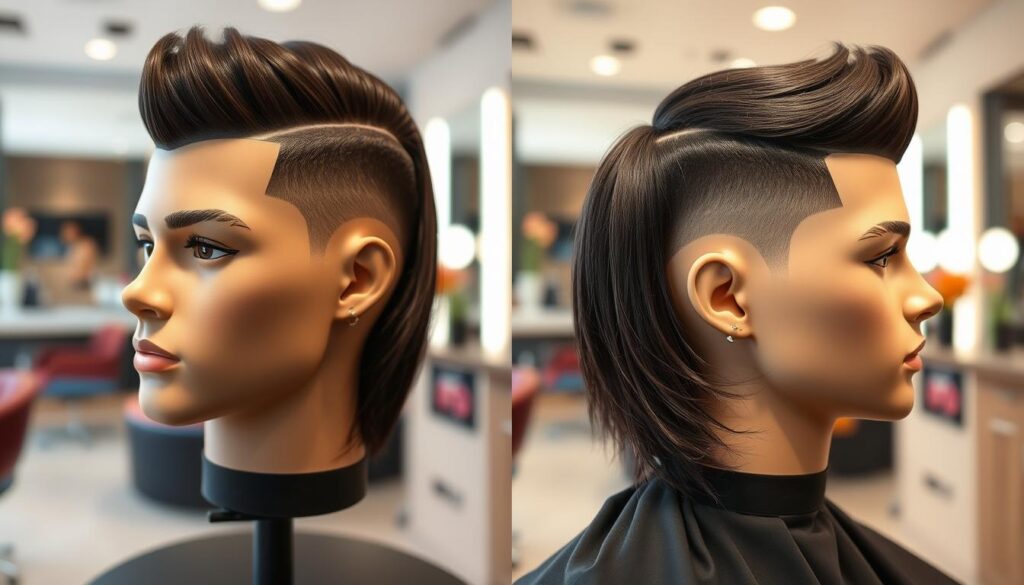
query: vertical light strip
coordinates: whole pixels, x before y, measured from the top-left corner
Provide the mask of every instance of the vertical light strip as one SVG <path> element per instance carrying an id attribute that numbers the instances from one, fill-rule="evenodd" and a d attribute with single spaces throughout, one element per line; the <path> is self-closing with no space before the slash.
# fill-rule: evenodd
<path id="1" fill-rule="evenodd" d="M 487 356 L 507 363 L 510 358 L 511 258 L 511 115 L 508 96 L 502 88 L 492 87 L 484 92 L 481 101 L 481 174 L 480 180 L 481 240 L 480 260 L 481 270 L 480 335 L 483 351 Z"/>
<path id="2" fill-rule="evenodd" d="M 451 222 L 451 148 L 450 129 L 446 119 L 434 117 L 428 120 L 424 128 L 424 146 L 431 175 L 437 218 L 437 231 L 439 235 L 444 234 Z M 430 344 L 435 347 L 444 347 L 450 340 L 449 309 L 447 299 L 437 298 L 430 336 Z"/>
<path id="3" fill-rule="evenodd" d="M 897 167 L 898 174 L 912 228 L 910 240 L 920 239 L 924 228 L 923 173 L 923 144 L 919 135 L 915 133 Z M 924 324 L 924 334 L 928 335 L 930 326 L 935 320 L 926 320 Z M 913 244 L 908 243 L 908 248 Z"/>
<path id="4" fill-rule="evenodd" d="M 947 174 L 948 190 L 947 197 L 948 229 L 958 245 L 970 251 L 971 267 L 966 276 L 973 279 L 976 273 L 975 238 L 976 231 L 974 158 L 975 150 L 974 126 L 970 109 L 966 105 L 958 104 L 950 108 L 947 117 Z M 956 351 L 973 351 L 977 342 L 977 305 L 968 292 L 954 304 L 953 345 Z"/>
<path id="5" fill-rule="evenodd" d="M 922 141 L 919 135 L 915 134 L 897 167 L 899 177 L 912 228 L 912 234 L 924 231 L 923 178 L 923 150 Z"/>

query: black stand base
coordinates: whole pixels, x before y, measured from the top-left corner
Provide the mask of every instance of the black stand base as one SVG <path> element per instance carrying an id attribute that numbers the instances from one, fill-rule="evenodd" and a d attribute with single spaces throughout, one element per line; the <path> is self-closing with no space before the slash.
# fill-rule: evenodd
<path id="1" fill-rule="evenodd" d="M 294 585 L 466 585 L 464 581 L 421 559 L 385 546 L 347 537 L 301 532 L 294 535 Z M 254 554 L 253 535 L 248 531 L 185 541 L 137 556 L 110 570 L 92 581 L 89 585 L 177 585 L 188 584 L 251 585 L 255 576 L 253 569 Z M 275 585 L 287 581 L 269 581 Z"/>
<path id="2" fill-rule="evenodd" d="M 208 512 L 210 522 L 255 521 L 254 531 L 192 540 L 169 546 L 135 557 L 101 575 L 90 585 L 178 585 L 182 584 L 253 585 L 384 585 L 388 584 L 447 585 L 465 585 L 461 580 L 425 561 L 385 546 L 343 537 L 320 534 L 292 534 L 294 517 L 320 515 L 350 507 L 364 498 L 368 480 L 368 468 L 366 459 L 347 467 L 315 473 L 293 474 L 256 473 L 222 467 L 211 462 L 203 456 L 202 495 L 219 509 Z"/>
<path id="3" fill-rule="evenodd" d="M 223 507 L 209 512 L 208 517 L 211 522 L 255 520 L 253 543 L 253 585 L 293 585 L 293 517 L 319 515 L 347 508 L 357 503 L 365 496 L 368 479 L 368 465 L 365 459 L 346 467 L 326 471 L 300 474 L 276 474 L 251 472 L 223 467 L 208 460 L 203 454 L 202 494 L 210 502 Z"/>

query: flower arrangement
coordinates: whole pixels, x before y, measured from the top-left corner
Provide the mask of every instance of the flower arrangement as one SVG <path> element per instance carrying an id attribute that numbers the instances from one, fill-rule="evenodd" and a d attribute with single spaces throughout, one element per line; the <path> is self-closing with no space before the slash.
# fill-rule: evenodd
<path id="1" fill-rule="evenodd" d="M 449 319 L 451 326 L 451 339 L 453 344 L 459 344 L 465 339 L 467 300 L 464 292 L 467 276 L 464 271 L 450 268 L 438 264 L 435 294 L 447 298 L 449 303 Z"/>
<path id="2" fill-rule="evenodd" d="M 548 219 L 543 213 L 534 211 L 525 215 L 521 227 L 524 238 L 520 264 L 522 271 L 537 273 L 540 269 L 544 251 L 550 247 L 557 237 L 558 227 L 556 223 Z"/>
<path id="3" fill-rule="evenodd" d="M 10 207 L 4 211 L 2 219 L 2 231 L 3 235 L 2 248 L 0 255 L 0 270 L 6 270 L 15 271 L 19 269 L 24 246 L 34 237 L 37 227 L 36 221 L 21 207 Z"/>
<path id="4" fill-rule="evenodd" d="M 939 292 L 943 299 L 943 306 L 948 309 L 955 303 L 957 299 L 963 295 L 970 283 L 970 279 L 963 275 L 951 273 L 946 271 L 941 268 L 937 268 L 926 274 L 926 280 Z"/>
<path id="5" fill-rule="evenodd" d="M 952 312 L 954 303 L 964 294 L 971 282 L 967 276 L 946 271 L 941 268 L 935 268 L 924 277 L 939 293 L 943 300 L 943 308 L 937 318 L 936 323 L 938 327 L 938 340 L 941 345 L 951 346 L 953 342 L 953 317 Z"/>

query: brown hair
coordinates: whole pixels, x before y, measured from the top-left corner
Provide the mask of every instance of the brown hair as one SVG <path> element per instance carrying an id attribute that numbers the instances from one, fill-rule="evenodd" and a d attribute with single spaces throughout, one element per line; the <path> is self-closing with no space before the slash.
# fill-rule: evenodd
<path id="1" fill-rule="evenodd" d="M 693 350 L 674 310 L 666 275 L 669 258 L 684 244 L 708 233 L 737 234 L 755 246 L 774 270 L 785 270 L 791 235 L 805 217 L 842 205 L 823 158 L 833 152 L 873 153 L 899 162 L 913 135 L 918 111 L 916 91 L 906 66 L 891 50 L 876 46 L 852 49 L 835 42 L 830 57 L 789 64 L 719 71 L 697 78 L 676 89 L 657 106 L 652 124 L 634 128 L 619 139 L 600 163 L 587 195 L 576 231 L 572 278 L 575 331 L 592 422 L 612 439 L 619 450 L 636 456 L 638 480 L 657 474 L 683 493 L 710 492 L 697 463 L 725 466 L 724 462 L 710 461 L 713 452 L 729 449 L 714 429 L 738 433 L 717 421 L 707 410 L 715 400 L 735 397 L 703 367 L 708 363 Z"/>
<path id="2" fill-rule="evenodd" d="M 172 32 L 158 41 L 146 57 L 139 90 L 139 107 L 147 130 L 158 147 L 171 150 L 197 141 L 218 138 L 256 138 L 280 143 L 281 148 L 266 194 L 294 203 L 306 219 L 312 249 L 320 253 L 337 227 L 348 218 L 372 215 L 394 228 L 403 249 L 403 268 L 393 292 L 365 342 L 359 374 L 357 428 L 370 454 L 380 449 L 395 423 L 424 355 L 436 274 L 436 218 L 429 170 L 420 133 L 398 94 L 387 84 L 330 49 L 314 43 L 295 41 L 281 44 L 241 34 L 234 28 L 225 28 L 221 44 L 205 39 L 201 27 L 192 27 L 184 37 Z"/>

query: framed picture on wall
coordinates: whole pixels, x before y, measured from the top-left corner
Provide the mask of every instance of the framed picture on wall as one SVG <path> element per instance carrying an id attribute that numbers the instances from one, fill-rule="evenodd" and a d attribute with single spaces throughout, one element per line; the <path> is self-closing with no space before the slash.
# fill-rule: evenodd
<path id="1" fill-rule="evenodd" d="M 922 372 L 923 376 L 921 403 L 927 413 L 945 420 L 957 427 L 963 427 L 963 413 L 964 397 L 963 376 L 961 371 L 925 365 Z"/>
<path id="2" fill-rule="evenodd" d="M 475 416 L 477 397 L 476 379 L 473 372 L 436 364 L 432 368 L 430 395 L 432 413 L 438 417 L 469 429 L 475 429 Z"/>

